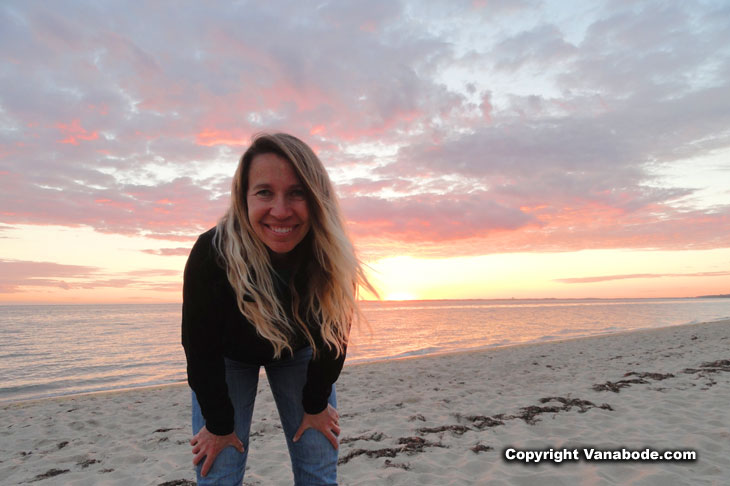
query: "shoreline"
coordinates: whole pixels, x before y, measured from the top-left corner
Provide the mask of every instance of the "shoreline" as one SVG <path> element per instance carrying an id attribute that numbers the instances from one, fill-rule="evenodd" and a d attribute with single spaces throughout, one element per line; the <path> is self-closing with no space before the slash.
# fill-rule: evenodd
<path id="1" fill-rule="evenodd" d="M 339 476 L 341 485 L 397 484 L 578 484 L 718 484 L 730 474 L 730 412 L 725 404 L 730 393 L 730 320 L 617 333 L 430 356 L 418 356 L 346 366 L 336 386 L 342 427 Z M 0 452 L 0 475 L 11 483 L 81 484 L 193 484 L 190 448 L 190 394 L 184 383 L 18 402 L 0 406 L 6 425 Z M 268 383 L 261 379 L 253 419 L 246 485 L 291 484 L 288 455 Z M 557 468 L 547 461 L 537 465 L 503 460 L 504 449 L 539 450 L 585 447 L 599 450 L 642 449 L 695 449 L 699 459 L 689 463 L 628 461 L 616 463 L 568 461 Z"/>
<path id="2" fill-rule="evenodd" d="M 623 329 L 595 334 L 591 334 L 563 337 L 558 337 L 554 339 L 542 337 L 534 340 L 504 344 L 497 344 L 477 346 L 470 348 L 421 353 L 417 350 L 394 356 L 357 359 L 353 362 L 345 361 L 344 368 L 380 363 L 397 362 L 403 360 L 447 356 L 455 354 L 478 353 L 496 350 L 538 345 L 552 343 L 568 342 L 569 341 L 644 332 L 661 329 L 668 329 L 687 326 L 694 326 L 724 322 L 730 323 L 729 317 L 716 320 L 704 322 L 694 322 L 655 327 L 649 327 L 630 329 Z M 77 392 L 54 394 L 46 396 L 15 399 L 0 400 L 0 407 L 16 404 L 29 403 L 46 400 L 80 397 L 97 394 L 129 392 L 151 388 L 166 387 L 187 386 L 186 379 L 177 382 L 155 383 L 138 386 L 121 386 L 117 388 L 110 388 Z"/>

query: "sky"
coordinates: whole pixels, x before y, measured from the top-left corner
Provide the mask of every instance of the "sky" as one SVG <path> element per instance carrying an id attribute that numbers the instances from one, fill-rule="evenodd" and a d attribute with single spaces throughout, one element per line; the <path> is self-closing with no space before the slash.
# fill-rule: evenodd
<path id="1" fill-rule="evenodd" d="M 227 207 L 232 174 L 252 135 L 264 131 L 288 131 L 312 145 L 335 183 L 351 237 L 382 299 L 566 298 L 677 297 L 730 293 L 730 4 L 725 1 L 560 1 L 504 0 L 232 1 L 78 2 L 8 1 L 0 3 L 0 303 L 181 302 L 182 271 L 195 237 L 214 225 Z"/>

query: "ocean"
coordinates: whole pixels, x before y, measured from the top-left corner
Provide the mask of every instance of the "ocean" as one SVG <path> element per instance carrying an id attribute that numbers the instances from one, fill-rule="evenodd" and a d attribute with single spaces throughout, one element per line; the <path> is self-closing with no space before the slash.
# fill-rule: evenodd
<path id="1" fill-rule="evenodd" d="M 4 403 L 49 397 L 183 382 L 186 378 L 184 353 L 180 344 L 181 304 L 120 304 L 112 305 L 0 305 L 0 403 Z M 369 323 L 353 331 L 346 364 L 538 342 L 684 324 L 730 319 L 730 298 L 699 298 L 695 299 L 537 300 L 466 300 L 366 302 L 362 306 Z"/>

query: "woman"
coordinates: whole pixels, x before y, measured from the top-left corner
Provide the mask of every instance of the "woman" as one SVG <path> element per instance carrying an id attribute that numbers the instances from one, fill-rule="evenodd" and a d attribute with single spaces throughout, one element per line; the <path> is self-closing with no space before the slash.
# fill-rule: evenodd
<path id="1" fill-rule="evenodd" d="M 184 273 L 182 338 L 187 360 L 188 381 L 193 391 L 193 452 L 199 484 L 242 484 L 249 443 L 249 432 L 260 367 L 264 366 L 276 403 L 288 446 L 296 485 L 335 484 L 339 427 L 334 384 L 343 366 L 351 321 L 359 316 L 356 291 L 360 285 L 372 291 L 346 234 L 336 196 L 323 164 L 305 143 L 288 134 L 258 135 L 241 158 L 232 183 L 230 207 L 214 228 L 201 235 L 192 248 Z"/>

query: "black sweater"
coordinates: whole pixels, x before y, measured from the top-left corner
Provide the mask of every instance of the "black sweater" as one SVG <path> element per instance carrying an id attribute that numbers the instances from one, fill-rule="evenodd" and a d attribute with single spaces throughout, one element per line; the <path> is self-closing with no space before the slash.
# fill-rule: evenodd
<path id="1" fill-rule="evenodd" d="M 274 349 L 270 342 L 258 335 L 254 327 L 239 311 L 234 291 L 227 278 L 226 271 L 213 245 L 214 228 L 200 236 L 191 251 L 184 272 L 182 323 L 182 341 L 187 360 L 188 383 L 195 393 L 208 429 L 212 434 L 225 435 L 234 431 L 233 407 L 229 397 L 225 377 L 224 357 L 249 364 L 262 365 L 274 360 Z M 345 359 L 344 353 L 336 359 L 333 351 L 323 345 L 318 328 L 313 326 L 310 319 L 310 325 L 317 349 L 317 358 L 310 361 L 302 401 L 305 412 L 315 415 L 326 408 L 332 385 L 338 378 Z M 288 288 L 276 277 L 278 297 L 286 309 L 291 308 Z M 297 335 L 291 344 L 295 352 L 309 345 L 303 335 Z M 290 357 L 285 350 L 282 357 Z"/>

